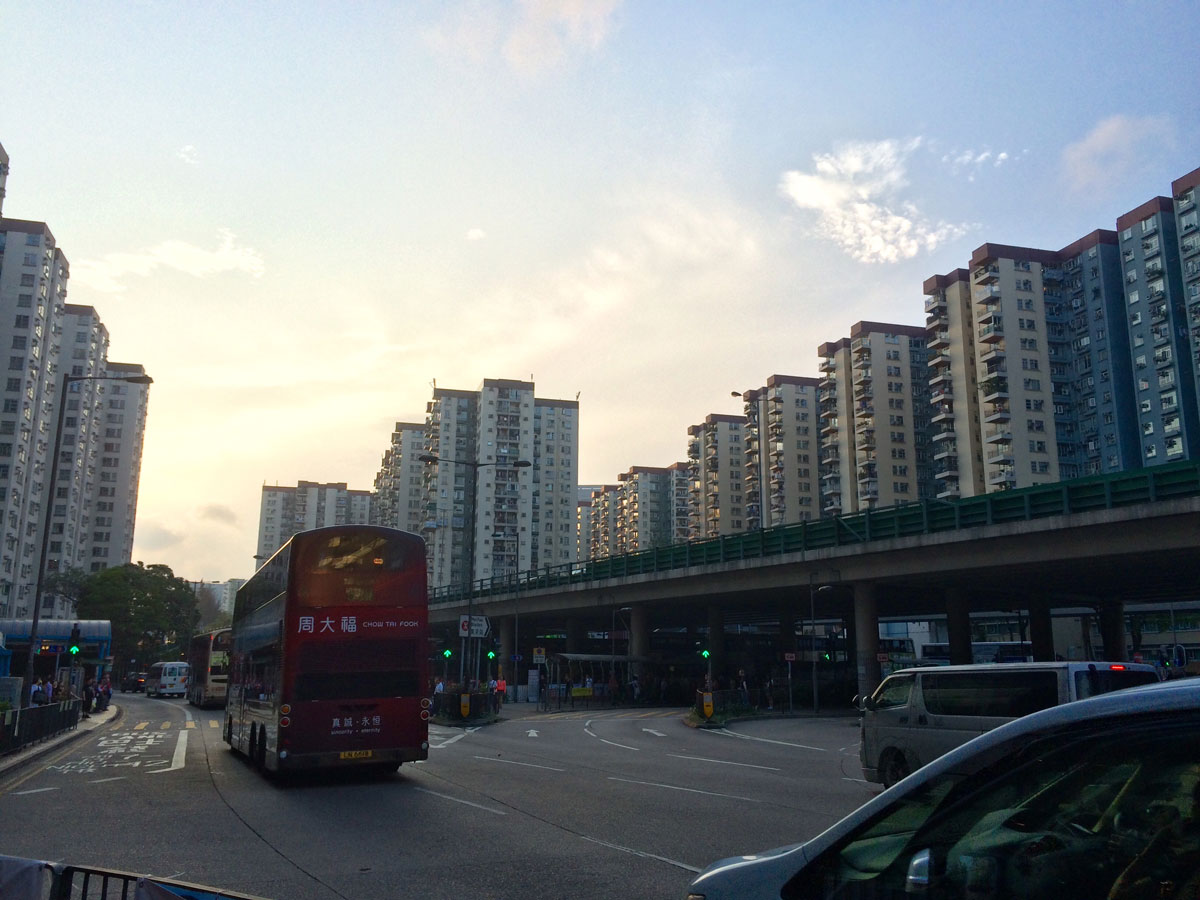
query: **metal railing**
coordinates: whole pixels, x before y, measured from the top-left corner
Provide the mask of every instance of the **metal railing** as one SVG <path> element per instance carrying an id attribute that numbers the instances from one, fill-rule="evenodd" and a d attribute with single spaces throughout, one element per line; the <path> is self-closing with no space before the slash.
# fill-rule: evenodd
<path id="1" fill-rule="evenodd" d="M 1078 479 L 951 500 L 926 500 L 708 539 L 484 579 L 476 582 L 470 596 L 477 598 L 532 590 L 758 558 L 1007 523 L 1109 509 L 1124 506 L 1200 496 L 1200 461 L 1183 461 L 1150 468 Z M 458 585 L 431 589 L 429 602 L 452 605 L 468 598 Z"/>
<path id="2" fill-rule="evenodd" d="M 5 710 L 0 721 L 0 756 L 57 735 L 78 725 L 80 714 L 81 700 L 67 700 L 29 708 Z"/>

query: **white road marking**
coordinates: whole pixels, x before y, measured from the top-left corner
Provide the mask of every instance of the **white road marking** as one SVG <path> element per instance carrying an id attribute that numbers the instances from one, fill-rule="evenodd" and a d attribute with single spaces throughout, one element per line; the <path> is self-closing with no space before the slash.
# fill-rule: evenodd
<path id="1" fill-rule="evenodd" d="M 475 756 L 476 759 L 515 765 L 552 770 L 550 771 L 562 772 L 566 771 L 565 769 L 552 767 L 541 765 L 515 761 L 492 757 Z"/>
<path id="2" fill-rule="evenodd" d="M 423 788 L 416 788 L 415 790 L 445 799 L 454 802 L 466 805 L 491 813 L 498 815 L 508 815 L 505 811 L 493 809 L 482 805 L 450 796 Z"/>
<path id="3" fill-rule="evenodd" d="M 808 745 L 744 735 L 722 728 L 710 730 L 708 733 L 714 733 L 745 740 L 755 741 L 822 752 L 827 752 L 825 748 L 815 747 Z"/>
<path id="4" fill-rule="evenodd" d="M 164 769 L 157 769 L 150 774 L 156 774 L 183 769 L 184 768 L 188 733 L 185 729 L 178 733 L 177 744 L 175 750 L 170 766 Z"/>
<path id="5" fill-rule="evenodd" d="M 665 857 L 643 851 L 637 850 L 583 835 L 579 835 L 585 840 L 616 850 L 644 858 L 648 858 L 664 862 L 693 873 L 699 873 L 702 869 Z"/>
<path id="6" fill-rule="evenodd" d="M 621 778 L 610 775 L 609 780 L 641 785 L 648 786 L 658 787 L 666 789 L 740 800 L 753 803 L 760 803 L 761 801 L 756 799 L 727 794 L 658 783 L 647 782 Z"/>
<path id="7" fill-rule="evenodd" d="M 673 754 L 667 755 L 677 758 L 697 761 L 701 761 L 729 765 L 774 771 L 782 771 L 779 768 L 734 762 L 723 760 Z"/>

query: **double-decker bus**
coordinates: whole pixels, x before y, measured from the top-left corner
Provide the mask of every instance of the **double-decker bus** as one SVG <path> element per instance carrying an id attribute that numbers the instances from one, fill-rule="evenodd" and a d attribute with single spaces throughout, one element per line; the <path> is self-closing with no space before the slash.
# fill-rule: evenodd
<path id="1" fill-rule="evenodd" d="M 428 758 L 428 631 L 425 544 L 420 536 L 388 528 L 349 524 L 297 533 L 236 592 L 224 739 L 261 769 L 273 772 L 340 766 L 373 766 L 390 772 L 405 762 Z"/>
<path id="2" fill-rule="evenodd" d="M 232 630 L 228 627 L 193 636 L 189 644 L 188 661 L 190 668 L 190 679 L 187 697 L 189 704 L 197 707 L 224 706 L 226 701 L 229 657 Z"/>

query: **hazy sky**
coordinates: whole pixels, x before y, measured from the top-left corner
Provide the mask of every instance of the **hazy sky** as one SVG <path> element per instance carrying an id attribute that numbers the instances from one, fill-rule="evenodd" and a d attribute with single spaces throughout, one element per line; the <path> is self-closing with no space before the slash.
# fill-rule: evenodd
<path id="1" fill-rule="evenodd" d="M 540 398 L 581 398 L 580 482 L 608 483 L 631 465 L 665 465 L 686 457 L 686 427 L 713 413 L 741 413 L 730 392 L 762 385 L 770 374 L 817 375 L 816 345 L 843 336 L 858 319 L 924 324 L 922 280 L 964 265 L 983 241 L 1059 249 L 1158 194 L 1200 164 L 1200 3 L 1190 2 L 725 3 L 582 0 L 457 3 L 49 3 L 0 1 L 0 140 L 12 158 L 5 215 L 47 222 L 71 263 L 70 302 L 95 306 L 112 335 L 110 360 L 143 363 L 153 377 L 134 558 L 167 564 L 186 579 L 246 577 L 253 566 L 261 485 L 313 480 L 370 489 L 395 421 L 422 421 L 431 385 L 475 390 L 484 378 L 534 379 Z"/>

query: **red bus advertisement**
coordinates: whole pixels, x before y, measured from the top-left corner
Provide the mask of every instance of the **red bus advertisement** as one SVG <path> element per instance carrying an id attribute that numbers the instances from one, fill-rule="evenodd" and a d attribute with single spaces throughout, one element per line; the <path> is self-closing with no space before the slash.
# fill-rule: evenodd
<path id="1" fill-rule="evenodd" d="M 189 704 L 198 707 L 224 707 L 227 694 L 227 682 L 231 628 L 225 628 L 193 636 L 189 644 L 188 661 L 190 668 L 189 686 L 187 695 Z"/>
<path id="2" fill-rule="evenodd" d="M 224 739 L 261 769 L 272 772 L 329 767 L 370 766 L 385 772 L 428 757 L 428 632 L 425 546 L 422 537 L 389 528 L 353 525 L 328 527 L 297 533 L 238 590 L 234 610 Z"/>

